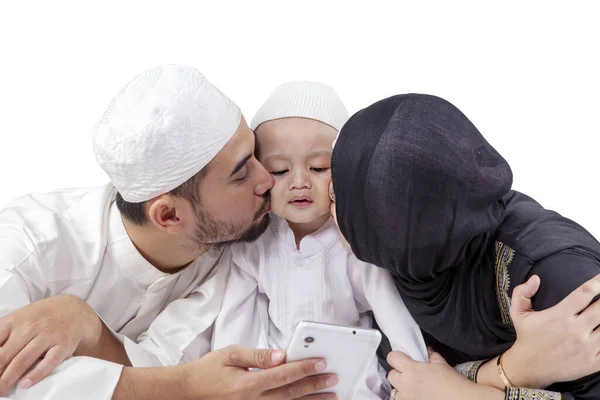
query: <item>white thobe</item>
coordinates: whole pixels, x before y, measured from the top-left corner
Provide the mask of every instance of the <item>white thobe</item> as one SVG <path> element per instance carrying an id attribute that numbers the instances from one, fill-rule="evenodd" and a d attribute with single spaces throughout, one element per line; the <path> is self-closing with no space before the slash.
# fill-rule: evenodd
<path id="1" fill-rule="evenodd" d="M 210 251 L 179 272 L 171 274 L 162 272 L 151 265 L 137 250 L 127 234 L 115 202 L 116 191 L 111 184 L 97 188 L 65 190 L 60 192 L 22 197 L 0 212 L 0 317 L 35 301 L 60 294 L 73 295 L 87 302 L 121 341 L 133 366 L 149 366 L 172 365 L 197 359 L 209 351 L 213 323 L 219 310 L 231 260 L 230 250 Z M 13 391 L 8 398 L 29 399 L 79 399 L 83 398 L 110 399 L 120 375 L 122 366 L 85 357 L 75 357 L 62 364 L 52 375 L 30 389 Z"/>
<path id="2" fill-rule="evenodd" d="M 389 339 L 393 349 L 403 351 L 418 361 L 427 361 L 427 350 L 419 328 L 404 304 L 388 271 L 360 261 L 352 253 L 340 240 L 335 223 L 330 219 L 320 230 L 302 239 L 298 250 L 293 233 L 285 220 L 272 215 L 272 223 L 265 233 L 254 243 L 232 245 L 233 262 L 226 289 L 221 311 L 216 320 L 213 335 L 213 350 L 232 344 L 242 344 L 249 347 L 270 348 L 286 348 L 298 322 L 304 320 L 351 326 L 372 327 L 372 320 L 367 312 L 371 311 L 379 327 Z M 355 395 L 355 399 L 380 398 L 387 397 L 390 387 L 375 356 L 363 385 Z"/>

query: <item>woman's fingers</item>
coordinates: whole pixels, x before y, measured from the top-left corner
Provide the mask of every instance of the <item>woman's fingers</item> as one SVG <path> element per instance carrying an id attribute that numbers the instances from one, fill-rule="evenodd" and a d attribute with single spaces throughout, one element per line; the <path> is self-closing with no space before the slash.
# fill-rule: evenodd
<path id="1" fill-rule="evenodd" d="M 600 295 L 600 275 L 597 275 L 583 284 L 562 300 L 556 307 L 562 308 L 570 314 L 576 315 L 585 310 L 596 296 Z"/>

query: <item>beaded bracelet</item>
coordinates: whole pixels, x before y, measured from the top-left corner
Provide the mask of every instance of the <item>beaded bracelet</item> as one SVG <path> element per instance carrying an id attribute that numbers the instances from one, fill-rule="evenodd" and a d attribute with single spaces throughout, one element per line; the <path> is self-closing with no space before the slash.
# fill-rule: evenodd
<path id="1" fill-rule="evenodd" d="M 478 361 L 466 362 L 455 366 L 455 369 L 462 375 L 471 381 L 477 384 L 477 375 L 481 367 L 484 363 L 489 360 L 480 360 Z"/>
<path id="2" fill-rule="evenodd" d="M 543 390 L 536 389 L 532 389 L 509 387 L 505 387 L 505 400 L 562 400 L 562 396 L 561 393 Z"/>

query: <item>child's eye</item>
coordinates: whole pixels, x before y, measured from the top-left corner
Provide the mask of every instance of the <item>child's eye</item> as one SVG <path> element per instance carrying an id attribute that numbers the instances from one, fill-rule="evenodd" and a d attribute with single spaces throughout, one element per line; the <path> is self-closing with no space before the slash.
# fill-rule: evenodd
<path id="1" fill-rule="evenodd" d="M 318 172 L 324 172 L 328 170 L 330 168 L 311 168 L 313 171 Z"/>
<path id="2" fill-rule="evenodd" d="M 286 168 L 285 170 L 281 170 L 272 172 L 270 173 L 275 176 L 279 176 L 283 175 L 289 171 Z"/>

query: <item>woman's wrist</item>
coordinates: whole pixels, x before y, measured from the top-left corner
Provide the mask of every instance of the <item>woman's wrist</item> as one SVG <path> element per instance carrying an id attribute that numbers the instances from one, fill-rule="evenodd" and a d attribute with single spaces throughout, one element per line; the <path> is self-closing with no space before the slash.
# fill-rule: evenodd
<path id="1" fill-rule="evenodd" d="M 506 376 L 514 386 L 528 388 L 545 388 L 553 383 L 548 376 L 543 376 L 544 370 L 535 367 L 535 364 L 531 358 L 520 352 L 519 348 L 514 345 L 504 353 L 502 359 L 502 368 Z"/>
<path id="2" fill-rule="evenodd" d="M 541 371 L 538 369 L 528 367 L 532 364 L 526 359 L 519 359 L 518 349 L 511 348 L 504 353 L 502 359 L 502 367 L 505 374 L 508 379 L 513 386 L 523 388 L 544 388 L 553 383 L 542 379 L 534 374 Z M 497 389 L 504 390 L 506 386 L 498 370 L 498 363 L 499 355 L 489 360 L 479 367 L 476 377 L 476 382 L 481 385 L 492 387 Z"/>
<path id="3" fill-rule="evenodd" d="M 495 388 L 501 390 L 503 390 L 505 386 L 497 371 L 496 365 L 498 357 L 494 357 L 486 362 L 479 368 L 477 376 L 477 383 L 483 385 Z"/>
<path id="4" fill-rule="evenodd" d="M 494 387 L 487 386 L 480 384 L 472 384 L 468 391 L 459 391 L 461 398 L 467 400 L 505 400 L 505 393 L 503 389 L 499 389 Z"/>

